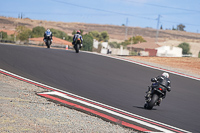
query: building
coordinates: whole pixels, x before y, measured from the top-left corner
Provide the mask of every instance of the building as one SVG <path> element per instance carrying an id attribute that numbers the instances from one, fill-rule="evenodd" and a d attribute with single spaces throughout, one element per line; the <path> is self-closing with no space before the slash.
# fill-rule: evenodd
<path id="1" fill-rule="evenodd" d="M 125 49 L 123 49 L 123 46 L 120 46 L 120 48 L 111 48 L 109 44 L 108 46 L 108 42 L 98 42 L 95 38 L 93 41 L 93 46 L 96 50 L 100 44 L 101 46 L 101 48 L 99 52 L 103 54 L 107 54 L 118 55 L 129 55 L 129 50 Z"/>
<path id="2" fill-rule="evenodd" d="M 163 46 L 156 48 L 157 50 L 157 54 L 155 55 L 162 57 L 182 57 L 182 48 L 177 47 L 173 46 Z"/>
<path id="3" fill-rule="evenodd" d="M 127 49 L 130 51 L 134 51 L 135 52 L 139 55 L 144 56 L 156 56 L 157 51 L 156 48 L 160 47 L 159 45 L 153 42 L 142 42 L 142 43 L 127 45 Z"/>

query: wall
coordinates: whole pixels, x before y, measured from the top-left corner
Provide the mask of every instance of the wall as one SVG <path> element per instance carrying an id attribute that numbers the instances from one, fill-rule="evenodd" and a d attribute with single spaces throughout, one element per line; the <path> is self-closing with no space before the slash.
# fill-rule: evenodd
<path id="1" fill-rule="evenodd" d="M 163 46 L 155 49 L 157 49 L 157 54 L 155 55 L 162 57 L 182 57 L 182 48 L 171 46 Z"/>

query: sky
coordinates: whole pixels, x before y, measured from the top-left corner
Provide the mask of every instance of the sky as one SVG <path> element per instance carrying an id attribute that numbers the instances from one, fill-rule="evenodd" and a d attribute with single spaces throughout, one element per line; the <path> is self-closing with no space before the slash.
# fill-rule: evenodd
<path id="1" fill-rule="evenodd" d="M 158 24 L 159 29 L 162 24 L 163 29 L 172 29 L 172 27 L 176 28 L 180 24 L 185 25 L 185 31 L 190 32 L 200 33 L 200 0 L 0 0 L 1 5 L 0 8 L 0 16 L 14 17 L 17 18 L 22 14 L 23 18 L 28 18 L 38 20 L 56 21 L 63 22 L 80 22 L 84 23 L 105 24 L 117 25 L 121 26 L 123 24 L 133 27 L 141 27 L 143 28 L 148 27 L 156 29 Z"/>

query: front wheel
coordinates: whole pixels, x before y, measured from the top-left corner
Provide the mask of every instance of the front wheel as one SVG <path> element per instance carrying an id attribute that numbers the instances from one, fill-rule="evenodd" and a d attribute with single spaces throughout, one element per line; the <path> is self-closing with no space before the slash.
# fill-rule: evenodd
<path id="1" fill-rule="evenodd" d="M 152 98 L 150 99 L 152 100 L 148 102 L 145 106 L 146 109 L 152 109 L 153 107 L 153 105 L 154 107 L 159 98 L 157 94 L 153 94 Z"/>

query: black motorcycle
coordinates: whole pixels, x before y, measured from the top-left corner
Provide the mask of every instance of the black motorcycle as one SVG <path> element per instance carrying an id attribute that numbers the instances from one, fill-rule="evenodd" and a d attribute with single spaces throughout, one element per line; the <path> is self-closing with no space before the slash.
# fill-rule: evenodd
<path id="1" fill-rule="evenodd" d="M 164 95 L 165 97 L 166 89 L 166 88 L 160 84 L 156 83 L 153 85 L 158 86 L 154 88 L 150 87 L 149 86 L 149 91 L 147 91 L 147 93 L 145 97 L 146 102 L 145 103 L 144 108 L 146 109 L 150 109 L 150 110 L 155 106 L 160 105 L 161 99 Z"/>
<path id="2" fill-rule="evenodd" d="M 81 47 L 81 41 L 79 37 L 75 42 L 74 44 L 74 48 L 77 54 L 78 52 L 79 54 L 79 51 Z"/>
<path id="3" fill-rule="evenodd" d="M 49 36 L 47 36 L 45 40 L 45 45 L 46 43 L 47 48 L 50 48 L 51 42 L 51 37 Z"/>

